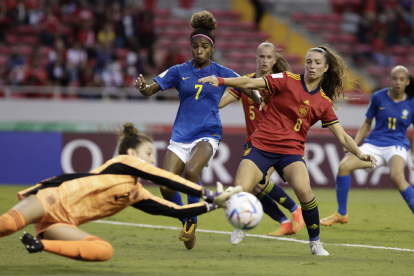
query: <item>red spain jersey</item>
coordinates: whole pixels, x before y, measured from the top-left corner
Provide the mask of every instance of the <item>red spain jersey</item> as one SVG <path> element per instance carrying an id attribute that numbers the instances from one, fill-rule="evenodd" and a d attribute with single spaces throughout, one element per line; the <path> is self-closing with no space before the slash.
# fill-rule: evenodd
<path id="1" fill-rule="evenodd" d="M 304 155 L 304 146 L 309 128 L 321 119 L 323 128 L 339 122 L 333 108 L 332 101 L 325 94 L 319 85 L 314 91 L 308 91 L 304 81 L 304 76 L 295 74 L 288 72 L 268 75 L 264 77 L 268 91 L 273 94 L 268 104 L 269 105 L 265 116 L 252 136 L 252 145 L 257 148 L 264 151 L 281 154 L 298 155 Z"/>
<path id="2" fill-rule="evenodd" d="M 261 112 L 259 109 L 260 104 L 256 103 L 246 95 L 243 93 L 238 91 L 233 88 L 231 88 L 229 92 L 235 97 L 239 100 L 241 99 L 244 111 L 245 117 L 247 135 L 246 139 L 246 143 L 250 141 L 251 136 L 262 120 L 267 108 L 267 104 Z M 255 78 L 255 72 L 250 74 L 244 76 L 244 77 Z M 268 94 L 267 89 L 263 93 Z"/>

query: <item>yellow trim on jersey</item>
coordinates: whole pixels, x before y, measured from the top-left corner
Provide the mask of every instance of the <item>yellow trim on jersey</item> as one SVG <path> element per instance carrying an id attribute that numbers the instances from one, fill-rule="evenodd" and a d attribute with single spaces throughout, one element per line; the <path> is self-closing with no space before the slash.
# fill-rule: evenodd
<path id="1" fill-rule="evenodd" d="M 265 77 L 262 78 L 266 81 L 265 82 L 266 86 L 268 91 L 269 91 L 270 94 L 274 93 L 270 86 L 267 78 Z"/>
<path id="2" fill-rule="evenodd" d="M 231 90 L 227 91 L 232 95 L 238 100 L 241 98 L 240 96 L 236 94 Z"/>
<path id="3" fill-rule="evenodd" d="M 242 76 L 245 77 L 249 77 L 249 78 L 254 76 L 255 74 L 256 73 L 252 73 Z"/>
<path id="4" fill-rule="evenodd" d="M 300 75 L 291 73 L 291 72 L 286 71 L 287 76 L 292 78 L 296 80 L 301 80 L 301 79 Z"/>
<path id="5" fill-rule="evenodd" d="M 325 126 L 327 126 L 332 125 L 339 122 L 339 120 L 337 119 L 335 120 L 330 122 L 324 123 L 322 123 L 323 128 Z"/>
<path id="6" fill-rule="evenodd" d="M 321 96 L 325 98 L 331 103 L 332 103 L 332 100 L 327 96 L 326 95 L 323 91 L 324 90 L 319 91 L 321 92 Z"/>

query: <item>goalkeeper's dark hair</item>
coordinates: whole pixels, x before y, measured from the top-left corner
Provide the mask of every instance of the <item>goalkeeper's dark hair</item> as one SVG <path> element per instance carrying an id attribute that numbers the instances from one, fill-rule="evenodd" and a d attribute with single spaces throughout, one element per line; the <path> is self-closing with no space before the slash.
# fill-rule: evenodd
<path id="1" fill-rule="evenodd" d="M 136 149 L 140 146 L 142 142 L 148 142 L 152 143 L 153 141 L 149 136 L 143 133 L 138 131 L 134 126 L 133 123 L 128 122 L 124 124 L 124 128 L 122 132 L 119 136 L 119 142 L 120 140 L 118 151 L 119 154 L 127 154 L 127 152 L 129 148 Z"/>

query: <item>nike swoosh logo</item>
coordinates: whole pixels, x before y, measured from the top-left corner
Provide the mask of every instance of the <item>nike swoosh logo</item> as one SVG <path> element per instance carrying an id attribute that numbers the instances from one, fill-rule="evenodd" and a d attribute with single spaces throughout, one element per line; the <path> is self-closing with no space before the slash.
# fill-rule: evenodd
<path id="1" fill-rule="evenodd" d="M 386 109 L 386 107 L 379 107 L 380 110 L 382 110 Z"/>
<path id="2" fill-rule="evenodd" d="M 183 76 L 182 80 L 186 80 L 187 79 L 191 77 L 189 77 L 184 78 Z"/>

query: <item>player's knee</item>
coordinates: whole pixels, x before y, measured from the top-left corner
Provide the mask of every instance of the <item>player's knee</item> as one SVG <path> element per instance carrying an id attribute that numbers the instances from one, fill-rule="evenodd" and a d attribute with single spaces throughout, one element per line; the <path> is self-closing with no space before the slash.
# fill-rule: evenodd
<path id="1" fill-rule="evenodd" d="M 295 193 L 297 197 L 301 203 L 306 203 L 312 200 L 314 197 L 313 193 L 311 189 L 306 187 L 306 188 L 295 189 Z"/>
<path id="2" fill-rule="evenodd" d="M 160 189 L 161 193 L 163 197 L 163 198 L 168 200 L 174 197 L 174 196 L 176 192 L 176 191 L 173 190 L 167 187 L 163 186 L 161 186 Z"/>
<path id="3" fill-rule="evenodd" d="M 114 251 L 112 245 L 108 242 L 98 237 L 94 236 L 90 236 L 85 238 L 83 241 L 87 241 L 91 243 L 88 248 L 90 252 L 84 258 L 85 261 L 106 261 L 112 258 Z"/>
<path id="4" fill-rule="evenodd" d="M 105 249 L 102 254 L 101 259 L 102 261 L 106 261 L 112 258 L 114 251 L 112 245 L 105 241 L 104 241 L 100 243 L 104 244 L 103 245 L 104 250 Z"/>
<path id="5" fill-rule="evenodd" d="M 350 164 L 346 159 L 344 159 L 340 162 L 338 170 L 338 175 L 343 176 L 345 176 L 351 173 L 351 169 Z"/>
<path id="6" fill-rule="evenodd" d="M 196 182 L 195 179 L 198 179 L 199 177 L 200 172 L 198 168 L 194 166 L 187 166 L 185 169 L 184 174 L 185 178 L 191 181 Z"/>

